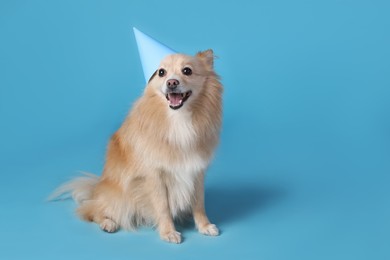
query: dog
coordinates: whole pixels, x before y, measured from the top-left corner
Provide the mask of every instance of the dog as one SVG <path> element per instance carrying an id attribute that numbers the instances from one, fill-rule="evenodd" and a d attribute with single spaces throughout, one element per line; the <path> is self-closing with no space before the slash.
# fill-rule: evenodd
<path id="1" fill-rule="evenodd" d="M 112 136 L 108 145 L 104 169 L 100 177 L 90 174 L 72 180 L 57 189 L 49 199 L 54 199 L 70 193 L 78 205 L 77 213 L 82 219 L 97 223 L 104 232 L 114 232 L 121 228 L 131 231 L 141 225 L 150 225 L 156 227 L 162 240 L 173 243 L 181 243 L 182 237 L 175 227 L 175 222 L 191 214 L 199 232 L 204 235 L 215 236 L 220 235 L 217 226 L 211 223 L 206 215 L 204 203 L 204 184 L 205 172 L 211 160 L 219 139 L 222 117 L 222 99 L 223 87 L 218 76 L 214 70 L 214 55 L 212 50 L 206 50 L 193 56 L 178 54 L 170 55 L 163 59 L 159 67 L 149 80 L 142 96 L 136 102 L 121 126 Z"/>

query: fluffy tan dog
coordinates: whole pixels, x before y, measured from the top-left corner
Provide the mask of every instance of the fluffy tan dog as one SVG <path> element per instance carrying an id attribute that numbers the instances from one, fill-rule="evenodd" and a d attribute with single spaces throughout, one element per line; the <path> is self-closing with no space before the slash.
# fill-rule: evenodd
<path id="1" fill-rule="evenodd" d="M 222 86 L 213 68 L 214 55 L 211 49 L 192 56 L 177 54 L 167 56 L 161 63 L 159 68 L 150 79 L 143 95 L 136 103 L 121 127 L 112 137 L 108 146 L 105 166 L 102 176 L 89 175 L 75 179 L 59 188 L 51 198 L 57 197 L 65 193 L 71 193 L 79 205 L 77 212 L 85 220 L 96 222 L 104 231 L 115 232 L 119 227 L 130 230 L 144 224 L 157 226 L 161 239 L 174 243 L 181 243 L 181 234 L 175 230 L 174 220 L 192 213 L 196 225 L 200 233 L 215 236 L 219 234 L 218 228 L 207 219 L 204 204 L 204 176 L 219 138 L 222 113 Z"/>

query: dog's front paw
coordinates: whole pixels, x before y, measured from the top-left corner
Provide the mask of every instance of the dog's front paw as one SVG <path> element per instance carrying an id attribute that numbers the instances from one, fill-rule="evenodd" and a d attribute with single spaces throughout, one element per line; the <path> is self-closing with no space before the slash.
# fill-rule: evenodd
<path id="1" fill-rule="evenodd" d="M 116 232 L 118 230 L 119 226 L 113 220 L 106 218 L 100 224 L 100 228 L 104 231 L 110 233 Z"/>
<path id="2" fill-rule="evenodd" d="M 208 224 L 202 227 L 199 227 L 199 232 L 202 234 L 209 236 L 218 236 L 219 234 L 219 230 L 215 224 Z"/>
<path id="3" fill-rule="evenodd" d="M 166 233 L 160 234 L 161 239 L 168 242 L 178 244 L 180 244 L 182 239 L 181 238 L 181 233 L 180 233 L 176 231 L 171 231 Z"/>

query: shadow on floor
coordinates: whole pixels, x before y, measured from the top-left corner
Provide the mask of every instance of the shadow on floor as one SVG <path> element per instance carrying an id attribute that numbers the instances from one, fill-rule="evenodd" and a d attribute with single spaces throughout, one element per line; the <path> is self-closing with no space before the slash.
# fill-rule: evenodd
<path id="1" fill-rule="evenodd" d="M 241 221 L 252 214 L 259 211 L 263 211 L 275 204 L 277 204 L 287 196 L 287 191 L 283 187 L 269 186 L 260 186 L 252 184 L 237 184 L 237 186 L 223 187 L 214 187 L 206 189 L 206 210 L 211 222 L 215 223 L 218 225 L 226 224 L 232 222 Z"/>

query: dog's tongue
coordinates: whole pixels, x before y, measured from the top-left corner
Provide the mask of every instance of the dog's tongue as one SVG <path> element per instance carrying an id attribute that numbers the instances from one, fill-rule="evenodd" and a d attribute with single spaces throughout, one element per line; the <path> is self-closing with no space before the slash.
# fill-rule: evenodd
<path id="1" fill-rule="evenodd" d="M 176 106 L 180 105 L 182 101 L 182 97 L 181 94 L 171 93 L 169 95 L 169 99 L 170 105 L 175 106 Z"/>

